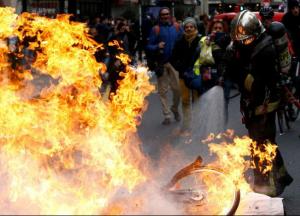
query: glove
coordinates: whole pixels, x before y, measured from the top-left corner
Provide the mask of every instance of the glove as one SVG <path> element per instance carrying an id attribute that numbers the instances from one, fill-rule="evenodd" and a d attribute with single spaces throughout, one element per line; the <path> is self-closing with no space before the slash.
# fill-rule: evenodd
<path id="1" fill-rule="evenodd" d="M 222 88 L 224 85 L 224 77 L 222 76 L 220 76 L 217 81 L 217 85 L 221 86 Z"/>

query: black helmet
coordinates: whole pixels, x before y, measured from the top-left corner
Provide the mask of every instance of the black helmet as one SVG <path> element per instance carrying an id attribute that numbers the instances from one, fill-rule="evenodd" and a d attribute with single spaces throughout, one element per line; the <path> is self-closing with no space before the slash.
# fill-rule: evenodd
<path id="1" fill-rule="evenodd" d="M 265 30 L 264 26 L 262 24 L 255 14 L 247 10 L 244 10 L 236 15 L 232 21 L 231 24 L 231 39 L 239 42 L 245 45 L 249 45 L 250 44 L 262 34 Z"/>
<path id="2" fill-rule="evenodd" d="M 274 12 L 272 7 L 268 6 L 269 7 L 262 7 L 259 12 L 259 15 L 263 18 L 268 19 L 268 18 L 270 19 L 274 17 Z"/>

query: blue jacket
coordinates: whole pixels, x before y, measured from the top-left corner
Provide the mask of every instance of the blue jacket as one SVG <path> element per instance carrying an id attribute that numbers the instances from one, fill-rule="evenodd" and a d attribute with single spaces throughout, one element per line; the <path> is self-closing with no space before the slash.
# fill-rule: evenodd
<path id="1" fill-rule="evenodd" d="M 158 47 L 159 42 L 165 42 L 165 46 L 163 50 L 162 57 L 162 59 L 158 59 L 163 63 L 164 63 L 168 62 L 172 54 L 173 49 L 176 41 L 181 36 L 183 31 L 181 27 L 177 28 L 176 27 L 176 26 L 170 23 L 166 24 L 159 23 L 159 32 L 157 32 L 157 28 L 155 25 L 152 29 L 149 37 L 149 41 L 147 47 L 147 49 L 151 52 L 158 52 L 159 48 Z"/>

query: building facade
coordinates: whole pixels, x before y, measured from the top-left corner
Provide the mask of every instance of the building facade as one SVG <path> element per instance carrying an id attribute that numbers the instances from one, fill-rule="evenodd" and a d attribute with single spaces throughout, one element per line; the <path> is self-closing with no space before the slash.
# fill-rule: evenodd
<path id="1" fill-rule="evenodd" d="M 2 0 L 4 5 L 14 7 L 18 13 L 24 12 L 25 11 L 34 13 L 38 13 L 42 15 L 54 15 L 58 13 L 69 13 L 84 17 L 85 16 L 93 16 L 97 15 L 110 16 L 112 9 L 112 1 L 108 0 Z"/>
<path id="2" fill-rule="evenodd" d="M 176 17 L 179 17 L 203 14 L 212 14 L 216 10 L 222 11 L 224 12 L 233 11 L 236 6 L 242 5 L 246 7 L 251 7 L 252 10 L 256 10 L 259 7 L 262 0 L 1 0 L 0 5 L 15 7 L 18 14 L 24 11 L 38 13 L 44 15 L 54 15 L 58 13 L 70 13 L 82 17 L 101 16 L 112 17 L 127 16 L 133 19 L 137 19 L 139 15 L 139 10 L 142 5 L 143 8 L 152 7 L 169 6 Z M 275 7 L 282 4 L 283 0 L 271 0 L 271 4 Z"/>
<path id="3" fill-rule="evenodd" d="M 24 12 L 24 11 L 42 14 L 43 15 L 53 15 L 59 13 L 69 13 L 77 15 L 82 17 L 89 16 L 97 16 L 116 17 L 124 15 L 124 14 L 137 16 L 138 18 L 139 8 L 142 4 L 143 7 L 158 6 L 169 6 L 175 13 L 175 10 L 182 13 L 189 13 L 194 12 L 197 6 L 199 6 L 201 1 L 208 1 L 206 0 L 2 0 L 4 6 L 9 6 L 14 7 L 18 13 Z"/>

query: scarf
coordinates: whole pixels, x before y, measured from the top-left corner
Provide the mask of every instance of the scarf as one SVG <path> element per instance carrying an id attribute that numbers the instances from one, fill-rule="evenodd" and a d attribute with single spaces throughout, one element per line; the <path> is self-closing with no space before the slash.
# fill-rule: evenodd
<path id="1" fill-rule="evenodd" d="M 189 46 L 190 46 L 193 40 L 195 39 L 198 34 L 198 30 L 196 28 L 194 31 L 189 33 L 185 32 L 184 33 L 184 37 L 187 42 L 188 42 Z"/>

